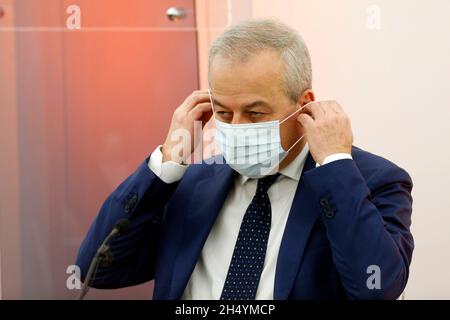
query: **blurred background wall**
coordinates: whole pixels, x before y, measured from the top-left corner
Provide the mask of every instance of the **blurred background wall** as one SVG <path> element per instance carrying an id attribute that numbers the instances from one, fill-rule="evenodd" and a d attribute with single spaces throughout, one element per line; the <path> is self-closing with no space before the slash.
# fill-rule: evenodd
<path id="1" fill-rule="evenodd" d="M 318 0 L 242 0 L 169 0 L 155 1 L 135 0 L 119 3 L 103 0 L 90 1 L 34 0 L 0 0 L 0 56 L 0 281 L 2 298 L 73 298 L 77 293 L 66 288 L 66 267 L 73 263 L 80 242 L 106 196 L 164 139 L 172 112 L 193 89 L 207 88 L 207 51 L 211 42 L 225 27 L 250 17 L 276 17 L 297 29 L 303 36 L 311 52 L 314 76 L 313 86 L 319 99 L 337 99 L 351 116 L 356 145 L 390 159 L 410 172 L 415 184 L 414 192 L 413 232 L 416 244 L 406 299 L 450 299 L 450 219 L 446 201 L 449 195 L 450 168 L 449 136 L 450 42 L 448 38 L 450 2 L 443 0 L 418 1 Z M 151 298 L 152 287 L 150 283 L 135 288 L 89 292 L 90 298 Z M 67 8 L 76 3 L 81 9 L 81 29 L 71 31 L 66 28 Z M 171 7 L 185 8 L 186 18 L 175 22 L 167 19 L 166 10 Z"/>
<path id="2" fill-rule="evenodd" d="M 416 246 L 413 257 L 409 282 L 405 292 L 405 299 L 450 299 L 450 216 L 447 201 L 450 196 L 450 144 L 448 140 L 450 136 L 450 39 L 449 35 L 450 25 L 450 2 L 445 0 L 416 1 L 398 0 L 340 0 L 336 1 L 320 0 L 309 1 L 305 0 L 253 0 L 245 6 L 241 4 L 233 7 L 240 12 L 234 16 L 238 19 L 250 8 L 251 16 L 261 18 L 278 18 L 298 30 L 304 38 L 312 56 L 313 70 L 313 87 L 318 99 L 336 99 L 351 116 L 356 145 L 392 160 L 410 173 L 414 183 L 413 195 L 414 205 L 412 230 Z M 218 5 L 209 6 L 205 15 L 213 22 L 224 18 L 223 10 L 217 11 Z M 201 86 L 207 88 L 205 69 L 201 69 Z M 201 56 L 200 67 L 206 67 L 206 56 Z M 209 39 L 213 39 L 217 31 L 211 29 Z"/>
<path id="3" fill-rule="evenodd" d="M 72 298 L 78 294 L 66 288 L 66 268 L 74 262 L 80 242 L 107 195 L 146 158 L 165 137 L 173 110 L 194 90 L 199 87 L 194 1 L 177 0 L 169 1 L 134 0 L 126 2 L 97 1 L 20 0 L 4 2 L 0 0 L 4 13 L 0 21 L 0 61 L 1 107 L 2 155 L 0 184 L 2 189 L 0 206 L 1 222 L 1 273 L 3 298 Z M 150 298 L 152 294 L 152 282 L 141 287 L 110 291 L 91 291 L 89 298 Z M 66 28 L 67 8 L 75 2 L 81 10 L 81 29 L 72 31 Z M 166 10 L 172 6 L 185 8 L 186 19 L 171 22 L 166 15 Z"/>

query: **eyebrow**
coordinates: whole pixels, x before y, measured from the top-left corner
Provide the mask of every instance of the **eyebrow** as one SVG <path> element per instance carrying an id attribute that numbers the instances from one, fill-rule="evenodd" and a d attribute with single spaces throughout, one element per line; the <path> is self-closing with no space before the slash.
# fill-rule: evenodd
<path id="1" fill-rule="evenodd" d="M 258 106 L 266 107 L 270 107 L 270 106 L 267 102 L 260 100 L 258 100 L 244 106 L 244 109 L 249 109 Z M 229 108 L 225 106 L 225 105 L 218 101 L 214 98 L 213 99 L 213 104 L 224 108 L 229 109 Z"/>

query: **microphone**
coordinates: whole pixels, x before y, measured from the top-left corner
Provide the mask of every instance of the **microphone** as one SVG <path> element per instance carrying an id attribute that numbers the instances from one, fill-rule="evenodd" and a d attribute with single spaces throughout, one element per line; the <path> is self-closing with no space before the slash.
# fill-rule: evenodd
<path id="1" fill-rule="evenodd" d="M 118 236 L 126 233 L 129 227 L 130 221 L 124 218 L 117 221 L 114 226 L 112 230 L 102 243 L 91 262 L 84 282 L 77 300 L 82 300 L 87 293 L 89 289 L 89 284 L 99 264 L 106 260 L 106 262 L 111 263 L 112 261 L 112 255 L 110 252 L 109 242 Z"/>

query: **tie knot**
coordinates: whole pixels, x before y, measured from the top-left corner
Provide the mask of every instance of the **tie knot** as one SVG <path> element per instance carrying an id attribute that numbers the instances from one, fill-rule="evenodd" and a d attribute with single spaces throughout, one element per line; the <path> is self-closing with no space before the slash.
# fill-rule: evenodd
<path id="1" fill-rule="evenodd" d="M 257 188 L 257 193 L 266 193 L 267 191 L 270 187 L 276 180 L 280 175 L 280 173 L 276 173 L 275 175 L 270 175 L 263 178 L 258 179 Z"/>

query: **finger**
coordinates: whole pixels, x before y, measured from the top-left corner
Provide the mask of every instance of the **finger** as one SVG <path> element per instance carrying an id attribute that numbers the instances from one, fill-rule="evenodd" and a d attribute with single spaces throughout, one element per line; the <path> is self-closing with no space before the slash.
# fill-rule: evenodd
<path id="1" fill-rule="evenodd" d="M 348 116 L 344 110 L 341 106 L 337 101 L 332 101 L 330 104 L 330 108 L 332 108 L 337 116 L 343 119 L 349 120 Z"/>
<path id="2" fill-rule="evenodd" d="M 198 104 L 189 112 L 189 115 L 193 117 L 193 119 L 198 120 L 202 119 L 203 115 L 204 116 L 209 120 L 209 119 L 212 115 L 212 108 L 211 103 L 207 102 L 202 103 Z"/>
<path id="3" fill-rule="evenodd" d="M 336 101 L 332 100 L 331 101 L 327 101 L 326 106 L 327 104 L 327 109 L 337 114 L 339 114 L 343 112 L 342 108 L 340 106 Z"/>
<path id="4" fill-rule="evenodd" d="M 210 103 L 210 98 L 208 93 L 204 93 L 194 93 L 189 96 L 185 101 L 180 108 L 181 109 L 185 112 L 188 112 L 192 110 L 198 104 L 207 102 Z"/>
<path id="5" fill-rule="evenodd" d="M 207 94 L 208 93 L 208 89 L 204 89 L 202 90 L 196 90 L 192 92 L 198 94 L 206 93 Z"/>
<path id="6" fill-rule="evenodd" d="M 322 112 L 323 115 L 326 115 L 328 110 L 327 106 L 327 102 L 322 101 L 318 101 L 317 104 L 317 110 Z"/>
<path id="7" fill-rule="evenodd" d="M 302 113 L 297 117 L 297 121 L 307 130 L 314 124 L 314 120 L 312 116 L 306 113 Z"/>
<path id="8" fill-rule="evenodd" d="M 308 112 L 312 117 L 315 120 L 319 119 L 325 116 L 325 113 L 319 102 L 313 102 L 305 105 L 303 110 L 308 111 L 310 112 Z"/>
<path id="9" fill-rule="evenodd" d="M 305 113 L 307 114 L 311 117 L 313 117 L 313 113 L 312 113 L 311 109 L 307 108 L 312 104 L 316 102 L 312 101 L 311 101 L 300 107 L 298 116 L 297 115 L 297 119 L 298 121 L 298 117 L 300 114 Z"/>

